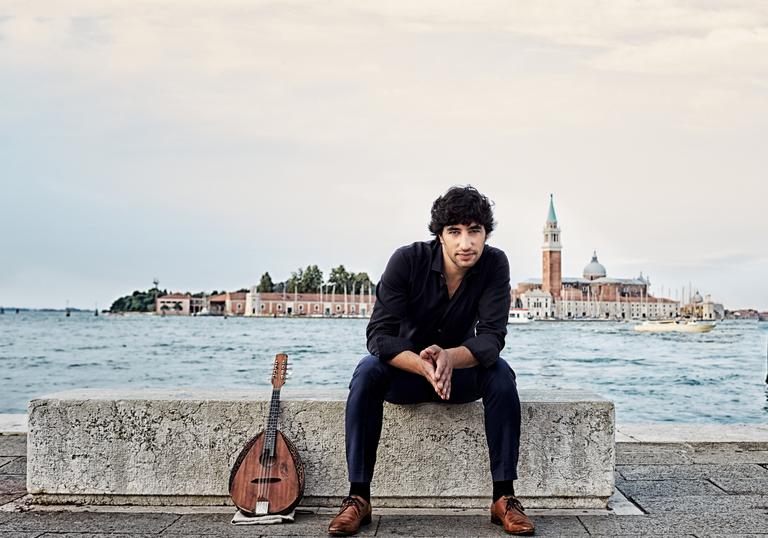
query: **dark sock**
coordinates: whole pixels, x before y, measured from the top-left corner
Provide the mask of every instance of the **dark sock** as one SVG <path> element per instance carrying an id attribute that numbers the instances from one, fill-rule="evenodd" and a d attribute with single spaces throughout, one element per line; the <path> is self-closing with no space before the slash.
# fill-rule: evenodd
<path id="1" fill-rule="evenodd" d="M 358 495 L 370 503 L 370 482 L 350 482 L 350 486 L 349 495 Z"/>
<path id="2" fill-rule="evenodd" d="M 508 495 L 515 496 L 513 483 L 512 479 L 507 481 L 493 481 L 493 503 L 503 496 Z"/>

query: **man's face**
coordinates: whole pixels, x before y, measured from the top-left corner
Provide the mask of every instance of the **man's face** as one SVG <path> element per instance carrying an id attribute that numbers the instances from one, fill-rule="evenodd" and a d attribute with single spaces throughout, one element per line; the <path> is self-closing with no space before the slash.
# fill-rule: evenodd
<path id="1" fill-rule="evenodd" d="M 472 222 L 468 225 L 458 224 L 445 226 L 440 234 L 439 239 L 443 247 L 444 258 L 445 264 L 452 263 L 458 270 L 465 271 L 475 265 L 480 258 L 485 244 L 486 236 L 485 229 L 483 225 Z"/>

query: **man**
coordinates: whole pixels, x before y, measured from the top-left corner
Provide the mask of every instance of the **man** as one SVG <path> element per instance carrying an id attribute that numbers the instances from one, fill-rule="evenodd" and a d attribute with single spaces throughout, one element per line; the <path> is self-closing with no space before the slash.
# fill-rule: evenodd
<path id="1" fill-rule="evenodd" d="M 355 534 L 361 526 L 371 522 L 370 484 L 373 477 L 376 454 L 382 427 L 383 403 L 410 404 L 432 401 L 466 403 L 482 398 L 493 483 L 491 519 L 511 534 L 534 534 L 533 524 L 514 495 L 513 482 L 516 478 L 520 429 L 520 408 L 514 372 L 499 354 L 504 345 L 510 301 L 508 261 L 503 251 L 485 244 L 494 227 L 491 203 L 472 186 L 452 188 L 433 203 L 429 228 L 435 239 L 430 242 L 419 242 L 400 248 L 392 255 L 377 287 L 377 298 L 367 330 L 368 355 L 359 363 L 352 377 L 346 409 L 346 450 L 350 489 L 337 516 L 330 523 L 329 534 L 339 536 Z"/>

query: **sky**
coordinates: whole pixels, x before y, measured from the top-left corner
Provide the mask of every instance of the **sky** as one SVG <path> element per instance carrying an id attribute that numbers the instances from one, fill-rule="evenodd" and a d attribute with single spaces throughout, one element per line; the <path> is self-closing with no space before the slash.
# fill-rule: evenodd
<path id="1" fill-rule="evenodd" d="M 494 201 L 498 228 L 488 240 L 510 257 L 512 283 L 541 275 L 542 230 L 552 192 L 562 232 L 564 276 L 579 276 L 595 249 L 610 278 L 649 275 L 654 294 L 672 297 L 689 284 L 729 308 L 768 308 L 766 147 L 768 120 L 768 4 L 762 1 L 583 1 L 542 2 L 375 1 L 303 2 L 163 0 L 123 2 L 88 0 L 48 2 L 0 1 L 0 302 L 1 306 L 107 308 L 116 297 L 150 287 L 154 277 L 168 290 L 234 290 L 255 284 L 266 270 L 278 282 L 300 267 L 316 263 L 326 274 L 337 265 L 378 278 L 395 247 L 429 238 L 427 227 L 432 200 L 454 185 L 472 184 Z"/>

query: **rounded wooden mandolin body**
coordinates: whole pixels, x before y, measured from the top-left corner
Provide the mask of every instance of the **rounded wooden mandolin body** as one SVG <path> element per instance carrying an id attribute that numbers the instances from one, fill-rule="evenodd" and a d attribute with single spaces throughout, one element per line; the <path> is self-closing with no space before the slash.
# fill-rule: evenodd
<path id="1" fill-rule="evenodd" d="M 234 504 L 246 515 L 257 515 L 257 502 L 268 502 L 267 514 L 285 514 L 291 512 L 298 504 L 303 496 L 305 480 L 303 464 L 295 447 L 279 430 L 275 434 L 275 457 L 263 456 L 265 437 L 263 430 L 250 440 L 240 453 L 231 471 L 229 483 L 229 491 Z"/>

